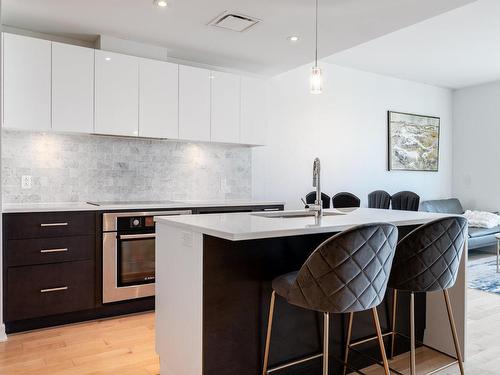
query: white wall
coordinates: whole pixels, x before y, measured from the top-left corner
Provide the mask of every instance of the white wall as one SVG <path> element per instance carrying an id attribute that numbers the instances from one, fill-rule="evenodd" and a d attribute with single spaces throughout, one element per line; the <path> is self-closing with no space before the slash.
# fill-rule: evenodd
<path id="1" fill-rule="evenodd" d="M 419 194 L 422 200 L 449 197 L 451 193 L 452 167 L 452 94 L 449 90 L 323 63 L 324 79 L 324 93 L 316 96 L 309 93 L 308 81 L 310 66 L 301 67 L 271 79 L 268 102 L 269 120 L 269 146 L 253 150 L 253 192 L 256 199 L 286 199 L 287 208 L 302 208 L 299 198 L 312 190 L 312 163 L 315 156 L 321 157 L 323 191 L 330 195 L 340 191 L 350 191 L 362 198 L 362 205 L 366 205 L 368 192 L 378 189 L 386 189 L 390 194 L 402 190 L 412 190 Z M 439 172 L 387 172 L 387 114 L 388 110 L 407 112 L 441 117 L 441 135 Z"/>
<path id="2" fill-rule="evenodd" d="M 494 211 L 500 210 L 500 174 L 499 170 L 500 154 L 500 81 L 487 84 L 461 89 L 454 92 L 454 135 L 453 176 L 453 192 L 462 202 L 465 209 L 476 209 Z"/>

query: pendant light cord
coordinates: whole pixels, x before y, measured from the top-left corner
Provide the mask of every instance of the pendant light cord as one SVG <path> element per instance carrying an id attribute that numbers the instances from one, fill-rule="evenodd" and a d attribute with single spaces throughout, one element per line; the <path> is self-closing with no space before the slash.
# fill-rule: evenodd
<path id="1" fill-rule="evenodd" d="M 318 0 L 316 0 L 315 5 L 316 3 L 315 16 L 315 67 L 319 66 L 318 65 L 317 63 L 318 59 Z"/>

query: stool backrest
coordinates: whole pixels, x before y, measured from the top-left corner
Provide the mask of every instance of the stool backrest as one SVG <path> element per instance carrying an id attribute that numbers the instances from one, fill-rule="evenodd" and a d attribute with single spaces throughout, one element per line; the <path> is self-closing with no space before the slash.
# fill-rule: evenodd
<path id="1" fill-rule="evenodd" d="M 377 190 L 368 194 L 368 207 L 370 208 L 389 209 L 391 201 L 391 197 L 389 193 L 383 190 Z"/>
<path id="2" fill-rule="evenodd" d="M 293 300 L 295 304 L 311 310 L 334 313 L 339 313 L 363 311 L 379 305 L 384 298 L 398 236 L 398 229 L 392 224 L 381 223 L 358 226 L 335 235 L 318 246 L 300 269 L 288 297 Z"/>
<path id="3" fill-rule="evenodd" d="M 351 193 L 347 192 L 342 192 L 335 194 L 332 199 L 332 207 L 335 208 L 343 208 L 356 207 L 360 207 L 360 199 L 355 195 Z"/>
<path id="4" fill-rule="evenodd" d="M 392 209 L 399 210 L 418 211 L 419 207 L 420 197 L 416 193 L 409 191 L 402 191 L 397 193 L 392 196 Z"/>
<path id="5" fill-rule="evenodd" d="M 322 207 L 325 208 L 330 208 L 330 200 L 331 200 L 330 196 L 322 192 L 321 195 L 322 203 Z M 316 199 L 316 193 L 314 190 L 306 195 L 306 203 L 309 204 L 314 204 Z"/>
<path id="6" fill-rule="evenodd" d="M 438 291 L 450 288 L 455 283 L 464 246 L 468 231 L 467 220 L 463 217 L 448 217 L 433 221 L 419 227 L 411 232 L 400 241 L 397 248 L 389 283 L 389 287 L 404 291 L 423 292 Z"/>

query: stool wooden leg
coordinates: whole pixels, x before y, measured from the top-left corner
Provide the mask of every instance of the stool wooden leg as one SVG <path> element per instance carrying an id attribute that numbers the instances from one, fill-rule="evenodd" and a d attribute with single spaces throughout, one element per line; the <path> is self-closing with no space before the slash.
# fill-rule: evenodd
<path id="1" fill-rule="evenodd" d="M 388 362 L 385 349 L 380 323 L 377 310 L 376 307 L 372 308 L 372 312 L 374 325 L 376 330 L 380 348 L 382 358 L 385 372 L 385 375 L 390 375 L 390 371 Z"/>
<path id="2" fill-rule="evenodd" d="M 456 327 L 453 315 L 452 307 L 450 301 L 448 290 L 444 290 L 443 292 L 446 306 L 448 314 L 449 321 L 453 337 L 454 344 L 457 358 L 461 375 L 465 374 L 463 366 L 463 360 L 460 348 L 460 346 L 457 334 Z"/>
<path id="3" fill-rule="evenodd" d="M 329 353 L 329 313 L 325 312 L 324 315 L 324 323 L 323 344 L 323 375 L 328 375 L 328 369 L 329 363 L 328 365 Z"/>
<path id="4" fill-rule="evenodd" d="M 410 346 L 411 344 L 410 353 L 410 374 L 412 375 L 416 375 L 416 363 L 415 334 L 415 313 L 414 292 L 410 293 L 410 339 L 411 341 Z"/>
<path id="5" fill-rule="evenodd" d="M 270 343 L 272 327 L 274 311 L 276 295 L 275 291 L 273 291 L 271 297 L 269 311 L 269 313 L 267 331 L 265 349 L 264 355 L 264 359 L 262 375 L 267 375 L 268 363 L 269 357 Z"/>
<path id="6" fill-rule="evenodd" d="M 354 313 L 352 312 L 350 313 L 349 313 L 347 334 L 346 341 L 345 351 L 344 360 L 344 369 L 343 374 L 346 375 L 347 371 L 347 366 L 349 355 L 349 348 L 351 340 L 352 333 L 352 329 Z"/>
<path id="7" fill-rule="evenodd" d="M 393 295 L 392 316 L 392 324 L 391 345 L 391 349 L 390 358 L 392 359 L 394 356 L 395 345 L 396 325 L 397 305 L 397 301 L 398 293 L 397 289 L 393 289 Z"/>

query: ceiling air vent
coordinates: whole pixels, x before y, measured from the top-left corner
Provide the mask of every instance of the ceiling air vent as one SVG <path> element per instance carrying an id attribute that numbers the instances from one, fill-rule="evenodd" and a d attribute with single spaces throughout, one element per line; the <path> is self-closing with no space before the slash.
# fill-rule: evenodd
<path id="1" fill-rule="evenodd" d="M 220 15 L 210 22 L 209 25 L 219 27 L 238 32 L 242 32 L 247 30 L 257 24 L 260 20 L 244 15 L 235 13 L 231 13 L 226 11 Z"/>

